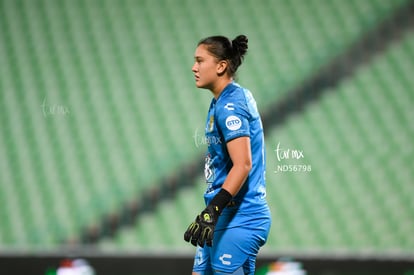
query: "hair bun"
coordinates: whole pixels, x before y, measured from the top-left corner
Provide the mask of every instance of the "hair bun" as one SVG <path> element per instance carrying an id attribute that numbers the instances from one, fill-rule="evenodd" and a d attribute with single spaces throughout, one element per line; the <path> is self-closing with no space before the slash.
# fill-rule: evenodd
<path id="1" fill-rule="evenodd" d="M 239 35 L 234 39 L 232 41 L 232 46 L 234 53 L 242 57 L 246 54 L 248 47 L 248 38 L 244 35 Z"/>

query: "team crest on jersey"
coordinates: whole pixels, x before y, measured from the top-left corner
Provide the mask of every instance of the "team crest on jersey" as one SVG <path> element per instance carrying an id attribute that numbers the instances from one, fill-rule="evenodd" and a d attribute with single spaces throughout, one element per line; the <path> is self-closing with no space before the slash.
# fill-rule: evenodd
<path id="1" fill-rule="evenodd" d="M 207 127 L 207 132 L 212 132 L 214 127 L 214 117 L 212 114 L 209 119 L 209 121 Z"/>

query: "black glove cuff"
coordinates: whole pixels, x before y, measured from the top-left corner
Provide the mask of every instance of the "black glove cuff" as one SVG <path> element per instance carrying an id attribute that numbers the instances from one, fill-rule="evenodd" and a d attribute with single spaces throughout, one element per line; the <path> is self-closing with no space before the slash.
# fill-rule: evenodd
<path id="1" fill-rule="evenodd" d="M 222 211 L 232 199 L 232 195 L 226 190 L 223 188 L 221 188 L 221 189 L 215 196 L 210 203 L 209 206 L 213 206 L 214 210 L 220 215 Z"/>

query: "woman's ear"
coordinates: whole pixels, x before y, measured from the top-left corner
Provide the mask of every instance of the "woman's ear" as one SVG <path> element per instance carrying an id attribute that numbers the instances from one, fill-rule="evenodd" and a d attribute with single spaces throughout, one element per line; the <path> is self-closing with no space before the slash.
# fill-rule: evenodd
<path id="1" fill-rule="evenodd" d="M 217 74 L 220 76 L 224 74 L 227 70 L 228 65 L 228 61 L 226 60 L 220 60 L 217 65 Z"/>

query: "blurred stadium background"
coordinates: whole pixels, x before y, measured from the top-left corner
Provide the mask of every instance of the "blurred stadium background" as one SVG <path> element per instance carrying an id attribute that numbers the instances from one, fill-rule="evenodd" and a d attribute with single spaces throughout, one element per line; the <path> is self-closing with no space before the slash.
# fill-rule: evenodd
<path id="1" fill-rule="evenodd" d="M 98 274 L 190 274 L 194 248 L 182 240 L 183 231 L 203 206 L 203 154 L 206 148 L 203 138 L 203 126 L 211 94 L 195 89 L 191 70 L 195 46 L 199 39 L 214 34 L 230 36 L 245 34 L 249 37 L 249 51 L 237 79 L 255 94 L 264 121 L 267 147 L 267 176 L 268 198 L 274 216 L 271 233 L 258 258 L 258 271 L 266 269 L 269 263 L 281 257 L 291 257 L 302 262 L 309 274 L 414 274 L 414 0 L 294 0 L 290 1 L 148 0 L 0 0 L 0 253 L 1 273 L 6 270 L 11 274 L 52 274 L 62 259 L 80 257 L 89 261 Z M 304 157 L 279 159 L 277 154 L 289 150 L 302 151 Z"/>

